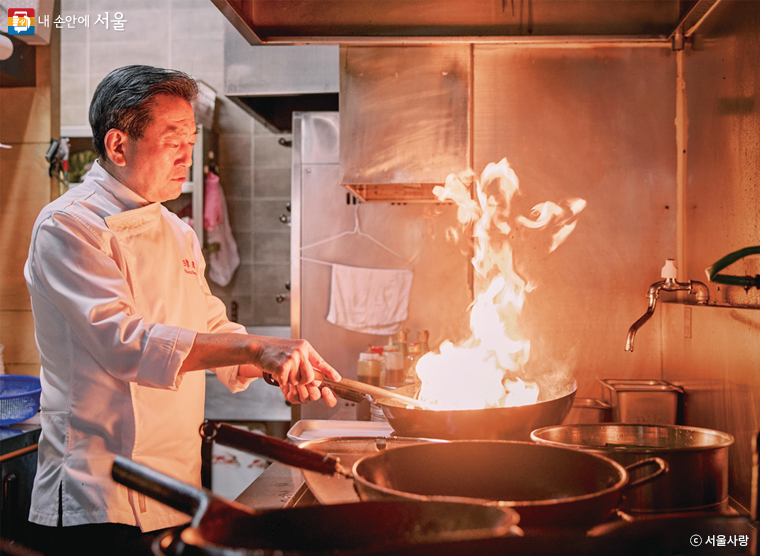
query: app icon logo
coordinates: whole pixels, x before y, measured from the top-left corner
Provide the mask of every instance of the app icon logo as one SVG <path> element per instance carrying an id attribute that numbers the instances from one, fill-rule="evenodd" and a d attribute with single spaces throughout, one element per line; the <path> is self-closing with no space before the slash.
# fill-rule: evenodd
<path id="1" fill-rule="evenodd" d="M 35 10 L 31 8 L 10 8 L 8 11 L 8 31 L 9 35 L 33 35 L 35 32 Z"/>

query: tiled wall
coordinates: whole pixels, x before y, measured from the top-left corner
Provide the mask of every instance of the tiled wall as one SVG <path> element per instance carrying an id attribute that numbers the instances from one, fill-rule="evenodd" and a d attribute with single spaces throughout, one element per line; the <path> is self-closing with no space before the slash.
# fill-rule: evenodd
<path id="1" fill-rule="evenodd" d="M 214 128 L 219 140 L 218 160 L 221 184 L 226 196 L 232 229 L 239 248 L 241 263 L 231 283 L 223 288 L 211 283 L 212 291 L 226 302 L 230 316 L 233 302 L 237 303 L 237 321 L 250 326 L 289 325 L 289 302 L 276 303 L 277 294 L 286 294 L 285 284 L 289 278 L 289 226 L 279 221 L 279 215 L 287 213 L 286 206 L 290 199 L 290 148 L 278 143 L 281 138 L 290 141 L 290 135 L 273 133 L 224 96 L 224 26 L 230 24 L 209 0 L 62 0 L 62 15 L 90 16 L 89 27 L 62 28 L 61 116 L 62 126 L 86 126 L 89 102 L 96 86 L 109 71 L 126 64 L 145 64 L 182 70 L 217 90 L 216 120 Z M 127 21 L 122 32 L 93 23 L 104 12 L 121 12 Z"/>

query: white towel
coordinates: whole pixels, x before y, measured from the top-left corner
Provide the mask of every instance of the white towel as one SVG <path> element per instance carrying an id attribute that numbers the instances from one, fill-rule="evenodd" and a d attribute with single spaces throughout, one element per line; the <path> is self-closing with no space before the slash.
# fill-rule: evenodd
<path id="1" fill-rule="evenodd" d="M 408 317 L 409 298 L 413 274 L 411 270 L 362 268 L 333 264 L 332 270 L 330 304 L 327 320 L 334 324 L 350 330 L 370 334 L 384 335 L 396 332 Z"/>

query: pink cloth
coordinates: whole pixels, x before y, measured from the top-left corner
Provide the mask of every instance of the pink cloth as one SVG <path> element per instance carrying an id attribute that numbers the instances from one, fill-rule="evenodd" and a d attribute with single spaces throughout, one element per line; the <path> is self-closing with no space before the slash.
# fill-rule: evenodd
<path id="1" fill-rule="evenodd" d="M 220 194 L 219 177 L 209 170 L 204 180 L 204 229 L 207 231 L 214 231 L 215 227 L 223 222 L 224 218 L 222 203 L 222 199 Z"/>

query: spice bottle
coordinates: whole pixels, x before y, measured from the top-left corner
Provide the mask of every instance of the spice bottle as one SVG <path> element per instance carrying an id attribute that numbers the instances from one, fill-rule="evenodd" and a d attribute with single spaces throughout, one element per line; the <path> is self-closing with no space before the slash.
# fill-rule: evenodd
<path id="1" fill-rule="evenodd" d="M 380 386 L 380 376 L 381 378 L 383 364 L 381 355 L 370 352 L 362 352 L 360 355 L 357 368 L 358 379 L 362 382 L 376 386 Z"/>
<path id="2" fill-rule="evenodd" d="M 420 356 L 423 355 L 429 351 L 429 330 L 422 330 L 418 332 L 418 343 L 420 347 Z"/>
<path id="3" fill-rule="evenodd" d="M 396 332 L 395 339 L 392 344 L 395 345 L 401 353 L 404 360 L 408 353 L 408 347 L 407 340 L 408 332 L 405 328 Z"/>

